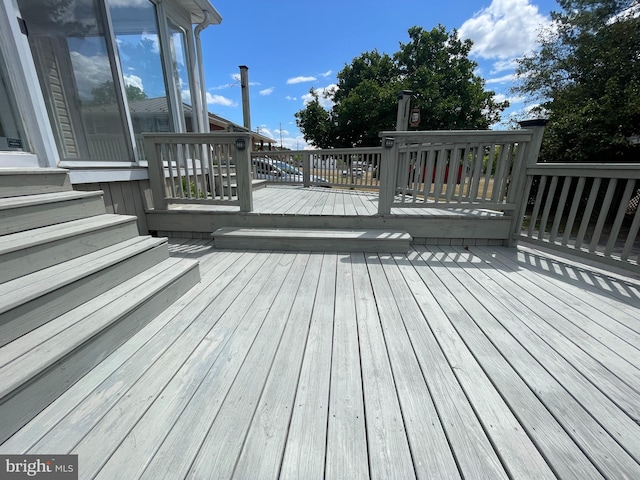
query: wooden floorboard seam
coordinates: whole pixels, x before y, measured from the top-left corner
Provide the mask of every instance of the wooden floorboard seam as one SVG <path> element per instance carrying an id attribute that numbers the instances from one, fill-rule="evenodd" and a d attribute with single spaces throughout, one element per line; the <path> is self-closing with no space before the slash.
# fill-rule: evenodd
<path id="1" fill-rule="evenodd" d="M 537 254 L 501 247 L 413 247 L 408 254 L 218 251 L 209 240 L 171 240 L 171 256 L 201 259 L 201 283 L 135 335 L 0 447 L 5 453 L 77 453 L 81 460 L 81 478 L 217 478 L 304 479 L 346 478 L 576 478 L 640 478 L 640 329 L 635 284 Z M 368 197 L 333 191 L 321 206 L 312 189 L 287 199 L 289 209 L 358 215 Z"/>

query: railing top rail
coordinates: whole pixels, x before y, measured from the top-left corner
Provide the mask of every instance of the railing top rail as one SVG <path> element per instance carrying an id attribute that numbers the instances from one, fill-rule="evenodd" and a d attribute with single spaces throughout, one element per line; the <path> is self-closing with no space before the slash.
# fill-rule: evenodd
<path id="1" fill-rule="evenodd" d="M 143 133 L 144 139 L 150 139 L 155 142 L 170 144 L 195 144 L 218 143 L 233 143 L 236 139 L 241 138 L 250 141 L 251 135 L 249 132 L 222 132 L 200 133 L 155 133 Z"/>
<path id="2" fill-rule="evenodd" d="M 364 147 L 344 148 L 318 149 L 296 150 L 264 150 L 252 151 L 252 155 L 257 156 L 262 155 L 266 156 L 273 155 L 340 155 L 348 154 L 371 153 L 381 153 L 381 145 L 376 147 Z"/>
<path id="3" fill-rule="evenodd" d="M 494 142 L 498 143 L 502 141 L 513 142 L 525 142 L 531 140 L 533 132 L 530 130 L 496 131 L 471 131 L 452 130 L 448 131 L 385 131 L 380 133 L 381 138 L 392 137 L 404 143 L 450 143 L 454 142 L 458 143 L 477 142 Z"/>
<path id="4" fill-rule="evenodd" d="M 305 151 L 308 153 L 318 155 L 330 155 L 334 154 L 338 155 L 343 154 L 373 153 L 380 153 L 382 146 L 378 146 L 376 147 L 364 147 L 342 148 L 329 149 L 309 150 Z"/>
<path id="5" fill-rule="evenodd" d="M 640 164 L 600 163 L 538 163 L 527 167 L 527 174 L 532 175 L 547 175 L 577 177 L 594 177 L 611 178 L 640 179 Z"/>

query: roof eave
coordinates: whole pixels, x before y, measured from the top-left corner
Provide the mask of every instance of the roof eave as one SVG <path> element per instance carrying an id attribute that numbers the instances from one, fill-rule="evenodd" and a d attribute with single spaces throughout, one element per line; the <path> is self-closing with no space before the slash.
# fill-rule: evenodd
<path id="1" fill-rule="evenodd" d="M 180 0 L 180 2 L 189 12 L 191 16 L 191 22 L 194 24 L 199 24 L 205 20 L 204 12 L 209 12 L 209 24 L 220 24 L 222 21 L 222 17 L 212 4 L 207 0 Z"/>

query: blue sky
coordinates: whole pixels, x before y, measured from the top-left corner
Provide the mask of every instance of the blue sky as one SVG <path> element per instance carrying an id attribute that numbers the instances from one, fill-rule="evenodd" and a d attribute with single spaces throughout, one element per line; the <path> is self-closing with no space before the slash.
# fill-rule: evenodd
<path id="1" fill-rule="evenodd" d="M 514 76 L 515 59 L 536 48 L 539 29 L 549 23 L 549 11 L 560 9 L 555 0 L 501 0 L 434 2 L 423 0 L 399 0 L 395 2 L 375 0 L 326 0 L 322 2 L 309 2 L 297 0 L 275 0 L 267 2 L 244 2 L 236 0 L 211 0 L 223 19 L 221 24 L 208 27 L 202 34 L 204 64 L 210 111 L 242 125 L 241 89 L 238 80 L 240 64 L 249 66 L 251 119 L 251 128 L 284 143 L 287 148 L 300 149 L 308 147 L 295 123 L 294 113 L 302 109 L 310 88 L 321 90 L 336 84 L 336 74 L 361 53 L 372 50 L 392 54 L 398 51 L 400 42 L 408 42 L 407 30 L 415 24 L 429 30 L 440 23 L 449 30 L 458 29 L 461 38 L 471 38 L 474 42 L 472 57 L 479 65 L 477 73 L 487 81 L 486 88 L 495 91 L 501 99 L 510 99 L 511 106 L 502 117 L 505 122 L 510 114 L 521 112 L 529 105 L 509 92 Z"/>

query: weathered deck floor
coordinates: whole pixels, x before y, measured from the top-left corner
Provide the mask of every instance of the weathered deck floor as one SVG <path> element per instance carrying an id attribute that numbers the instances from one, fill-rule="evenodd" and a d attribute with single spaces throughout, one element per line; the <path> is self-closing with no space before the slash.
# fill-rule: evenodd
<path id="1" fill-rule="evenodd" d="M 171 204 L 167 211 L 150 211 L 147 216 L 148 228 L 162 236 L 176 237 L 184 236 L 184 232 L 195 233 L 194 238 L 208 238 L 213 231 L 225 227 L 283 228 L 391 229 L 407 231 L 414 239 L 414 243 L 429 243 L 424 239 L 429 238 L 430 243 L 451 244 L 451 237 L 467 245 L 494 243 L 500 244 L 509 237 L 510 217 L 496 211 L 462 206 L 445 208 L 392 208 L 390 215 L 378 216 L 378 196 L 376 192 L 330 188 L 277 185 L 270 185 L 254 192 L 253 197 L 254 207 L 252 213 L 241 213 L 238 206 L 185 204 Z M 433 221 L 427 223 L 415 221 L 426 217 Z"/>
<path id="2" fill-rule="evenodd" d="M 303 215 L 360 216 L 370 217 L 378 215 L 378 193 L 374 191 L 354 190 L 334 188 L 308 187 L 273 184 L 253 192 L 254 209 L 252 214 Z M 465 216 L 490 217 L 498 217 L 503 215 L 499 212 L 473 208 L 411 208 L 409 202 L 407 208 L 392 208 L 391 215 L 406 216 L 431 216 L 455 218 Z M 212 205 L 177 204 L 169 207 L 173 210 L 204 210 L 217 212 L 238 213 L 238 206 Z"/>
<path id="3" fill-rule="evenodd" d="M 218 251 L 201 241 L 174 242 L 172 253 L 201 259 L 202 283 L 115 352 L 6 443 L 0 452 L 79 453 L 80 478 L 129 479 L 185 478 L 294 479 L 337 478 L 423 479 L 640 478 L 640 281 L 595 272 L 550 259 L 534 252 L 500 247 L 416 248 L 407 255 Z"/>

